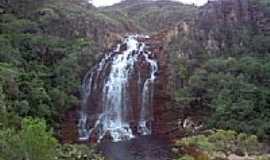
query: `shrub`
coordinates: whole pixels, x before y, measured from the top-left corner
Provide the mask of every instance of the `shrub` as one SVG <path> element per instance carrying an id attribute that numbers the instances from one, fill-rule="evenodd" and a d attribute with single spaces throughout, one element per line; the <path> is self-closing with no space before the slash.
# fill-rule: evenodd
<path id="1" fill-rule="evenodd" d="M 60 146 L 58 147 L 57 152 L 58 152 L 57 157 L 58 160 L 75 160 L 73 159 L 80 160 L 104 160 L 104 158 L 100 155 L 96 153 L 95 148 L 89 146 L 83 145 L 70 145 L 66 144 L 62 146 Z"/>
<path id="2" fill-rule="evenodd" d="M 262 147 L 257 138 L 255 135 L 250 135 L 242 133 L 238 134 L 237 132 L 233 131 L 217 130 L 216 132 L 207 136 L 203 135 L 194 136 L 190 137 L 184 138 L 176 142 L 176 146 L 180 147 L 195 147 L 204 152 L 206 151 L 208 154 L 213 155 L 216 153 L 221 152 L 226 154 L 227 155 L 232 153 L 237 154 L 235 153 L 241 151 L 242 154 L 259 154 L 261 151 Z"/>
<path id="3" fill-rule="evenodd" d="M 176 98 L 177 102 L 188 104 L 192 107 L 197 105 L 211 113 L 212 113 L 207 122 L 209 128 L 231 129 L 239 132 L 243 132 L 251 134 L 255 134 L 261 138 L 267 138 L 270 134 L 270 128 L 267 124 L 270 116 L 269 104 L 270 100 L 269 71 L 269 56 L 261 57 L 241 56 L 243 57 L 211 58 L 202 64 L 200 67 L 196 68 L 188 79 L 188 85 L 178 91 L 177 90 Z"/>
<path id="4" fill-rule="evenodd" d="M 25 160 L 23 159 L 32 160 L 52 160 L 56 156 L 56 152 L 57 140 L 53 137 L 52 132 L 48 129 L 46 124 L 44 120 L 28 118 L 22 120 L 21 129 L 17 131 L 14 129 L 8 129 L 0 130 L 0 158 L 7 160 Z"/>

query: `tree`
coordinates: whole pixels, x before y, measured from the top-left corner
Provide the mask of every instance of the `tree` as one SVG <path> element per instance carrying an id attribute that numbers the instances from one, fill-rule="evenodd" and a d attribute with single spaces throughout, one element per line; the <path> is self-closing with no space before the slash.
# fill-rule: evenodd
<path id="1" fill-rule="evenodd" d="M 53 160 L 56 155 L 57 140 L 53 137 L 52 132 L 48 129 L 46 124 L 44 120 L 28 118 L 22 120 L 21 129 L 17 131 L 14 129 L 8 129 L 0 130 L 0 159 L 11 160 Z"/>

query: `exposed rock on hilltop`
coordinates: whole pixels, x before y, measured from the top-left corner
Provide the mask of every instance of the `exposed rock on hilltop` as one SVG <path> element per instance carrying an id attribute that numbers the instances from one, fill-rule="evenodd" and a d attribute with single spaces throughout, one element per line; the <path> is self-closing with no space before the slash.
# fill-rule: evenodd
<path id="1" fill-rule="evenodd" d="M 270 21 L 269 14 L 266 8 L 262 6 L 263 1 L 243 0 L 221 0 L 217 1 L 212 1 L 207 4 L 200 9 L 198 20 L 198 29 L 204 32 L 200 37 L 204 40 L 206 48 L 211 52 L 211 49 L 217 49 L 223 52 L 241 52 L 247 49 L 252 50 L 256 48 L 250 48 L 252 44 L 255 46 L 256 41 L 266 34 L 270 34 Z M 215 50 L 212 51 L 215 52 Z"/>

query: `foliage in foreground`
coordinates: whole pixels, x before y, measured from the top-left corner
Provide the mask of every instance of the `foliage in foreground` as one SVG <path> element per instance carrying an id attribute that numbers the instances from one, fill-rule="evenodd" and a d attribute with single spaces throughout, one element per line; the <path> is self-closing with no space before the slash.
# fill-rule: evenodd
<path id="1" fill-rule="evenodd" d="M 62 117 L 61 115 L 72 107 L 79 105 L 79 101 L 80 81 L 87 70 L 95 62 L 96 44 L 93 39 L 83 34 L 73 35 L 74 31 L 70 25 L 59 21 L 55 21 L 58 17 L 59 12 L 72 13 L 62 8 L 43 9 L 45 4 L 51 4 L 46 0 L 38 2 L 30 0 L 26 1 L 17 0 L 19 1 L 10 1 L 0 2 L 0 107 L 0 160 L 44 160 L 65 159 L 70 160 L 75 158 L 79 160 L 78 155 L 83 159 L 99 159 L 99 155 L 96 156 L 94 148 L 82 145 L 70 145 L 71 149 L 58 143 L 53 133 L 49 128 L 54 127 L 55 130 L 59 129 L 59 123 Z M 68 18 L 62 16 L 60 20 L 65 20 Z M 77 5 L 75 4 L 68 7 L 72 8 Z M 64 29 L 60 24 L 66 24 Z M 60 10 L 56 14 L 55 10 Z M 80 12 L 76 16 L 81 16 Z M 54 31 L 49 33 L 49 29 Z M 64 33 L 64 36 L 58 33 Z M 66 4 L 65 3 L 58 1 L 62 4 Z M 85 157 L 84 153 L 87 153 Z"/>
<path id="2" fill-rule="evenodd" d="M 225 158 L 231 155 L 238 155 L 239 157 L 250 156 L 254 156 L 258 159 L 262 158 L 267 156 L 259 156 L 263 154 L 263 149 L 262 144 L 259 143 L 255 135 L 250 135 L 242 133 L 238 134 L 238 133 L 234 131 L 229 131 L 219 130 L 209 135 L 201 135 L 184 138 L 180 140 L 176 141 L 174 152 L 183 154 L 179 160 L 205 160 L 212 159 L 214 160 L 220 158 L 227 159 Z"/>
<path id="3" fill-rule="evenodd" d="M 72 145 L 66 144 L 59 147 L 58 146 L 57 153 L 58 151 L 57 159 L 60 160 L 95 160 L 104 160 L 104 158 L 100 155 L 96 153 L 95 148 L 90 146 L 84 145 Z"/>
<path id="4" fill-rule="evenodd" d="M 28 118 L 27 119 L 23 119 L 21 124 L 20 129 L 0 129 L 0 159 L 3 160 L 75 160 L 73 159 L 80 160 L 104 160 L 100 155 L 96 154 L 95 148 L 90 146 L 82 145 L 62 145 L 57 142 L 53 135 L 51 130 L 49 130 L 44 120 Z"/>
<path id="5" fill-rule="evenodd" d="M 0 157 L 5 160 L 16 160 L 14 159 L 21 160 L 25 159 L 28 160 L 48 160 L 53 159 L 56 155 L 55 148 L 56 150 L 57 140 L 53 136 L 51 131 L 49 131 L 44 120 L 32 119 L 23 119 L 19 130 L 11 129 L 4 129 L 0 130 Z"/>

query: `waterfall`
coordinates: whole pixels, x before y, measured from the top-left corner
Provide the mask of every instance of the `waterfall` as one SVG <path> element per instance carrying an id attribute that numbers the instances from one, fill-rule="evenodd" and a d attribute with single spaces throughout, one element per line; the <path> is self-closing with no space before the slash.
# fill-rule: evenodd
<path id="1" fill-rule="evenodd" d="M 88 140 L 91 138 L 96 138 L 98 142 L 105 138 L 109 138 L 114 142 L 124 140 L 128 140 L 140 135 L 151 135 L 151 124 L 153 120 L 153 103 L 154 83 L 158 70 L 158 65 L 152 53 L 148 50 L 148 46 L 140 39 L 146 39 L 150 37 L 139 35 L 129 35 L 112 51 L 106 54 L 96 66 L 86 74 L 82 84 L 82 90 L 83 96 L 79 124 L 78 124 L 80 140 Z"/>

